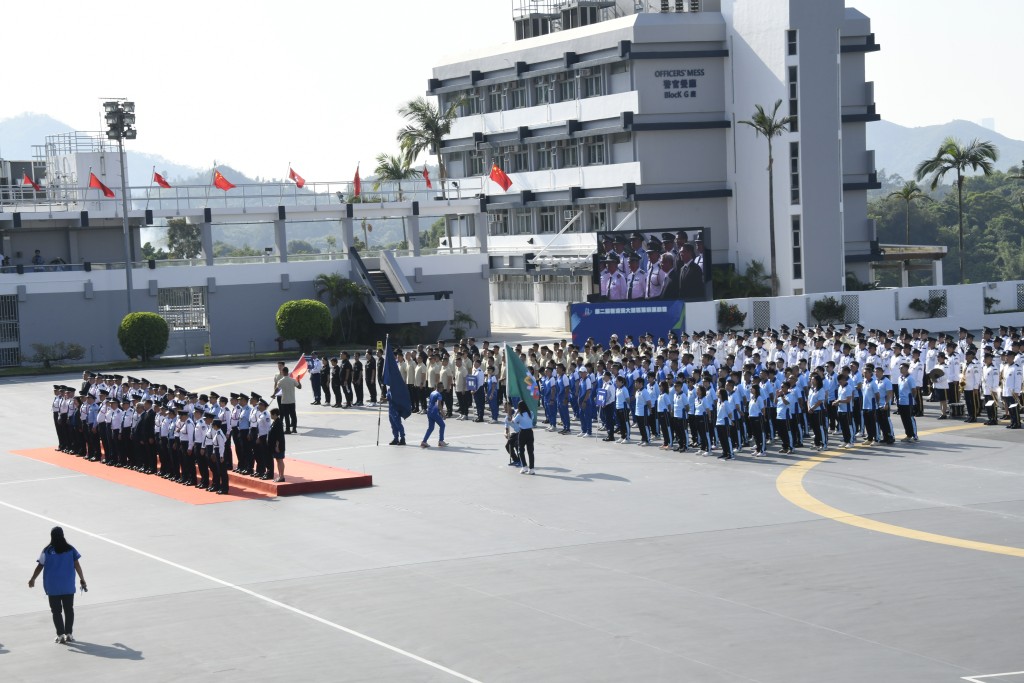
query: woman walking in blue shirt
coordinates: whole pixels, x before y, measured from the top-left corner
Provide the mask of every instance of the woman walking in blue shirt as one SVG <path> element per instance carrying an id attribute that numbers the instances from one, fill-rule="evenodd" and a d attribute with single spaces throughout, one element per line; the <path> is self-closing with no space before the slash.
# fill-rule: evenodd
<path id="1" fill-rule="evenodd" d="M 55 643 L 64 643 L 73 642 L 75 578 L 77 572 L 83 592 L 88 589 L 79 560 L 82 556 L 74 547 L 67 543 L 61 527 L 54 527 L 51 531 L 51 543 L 44 548 L 37 561 L 37 565 L 28 583 L 30 588 L 34 587 L 36 578 L 42 573 L 43 577 L 44 590 L 48 598 L 56 631 Z"/>
<path id="2" fill-rule="evenodd" d="M 439 437 L 438 446 L 443 447 L 449 445 L 444 441 L 445 425 L 443 412 L 444 406 L 442 388 L 442 384 L 437 384 L 434 391 L 430 394 L 427 403 L 428 429 L 421 443 L 421 448 L 429 448 L 429 439 L 436 425 L 439 430 Z"/>

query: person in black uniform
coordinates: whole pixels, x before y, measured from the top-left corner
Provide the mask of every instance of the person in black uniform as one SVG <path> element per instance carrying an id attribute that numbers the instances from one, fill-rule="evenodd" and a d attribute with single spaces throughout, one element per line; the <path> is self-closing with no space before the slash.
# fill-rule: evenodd
<path id="1" fill-rule="evenodd" d="M 331 375 L 330 383 L 334 393 L 334 398 L 333 407 L 342 407 L 341 380 L 341 375 L 342 369 L 337 358 L 330 358 L 330 377 Z"/>
<path id="2" fill-rule="evenodd" d="M 352 384 L 355 395 L 355 401 L 354 405 L 359 406 L 363 406 L 363 385 L 364 381 L 363 374 L 364 367 L 359 355 L 357 352 L 352 361 Z"/>
<path id="3" fill-rule="evenodd" d="M 279 410 L 273 409 L 270 413 L 272 421 L 267 441 L 267 446 L 269 457 L 272 463 L 276 464 L 278 470 L 277 476 L 272 480 L 276 482 L 284 482 L 285 434 L 283 427 L 283 422 Z M 270 478 L 273 476 L 273 465 L 268 466 Z"/>
<path id="4" fill-rule="evenodd" d="M 345 398 L 344 408 L 350 408 L 352 405 L 353 393 L 352 388 L 353 368 L 348 352 L 342 350 L 340 364 L 341 368 L 341 388 Z"/>
<path id="5" fill-rule="evenodd" d="M 365 380 L 370 406 L 375 406 L 377 402 L 377 380 L 376 361 L 370 349 L 366 349 L 364 365 Z"/>

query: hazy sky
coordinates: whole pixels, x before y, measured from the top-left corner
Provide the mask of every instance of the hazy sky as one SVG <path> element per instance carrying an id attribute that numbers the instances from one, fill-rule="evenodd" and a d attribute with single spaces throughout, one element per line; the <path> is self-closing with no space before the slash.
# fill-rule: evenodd
<path id="1" fill-rule="evenodd" d="M 0 98 L 0 120 L 24 112 L 46 113 L 80 130 L 102 129 L 101 102 L 105 97 L 126 97 L 136 102 L 139 136 L 133 147 L 189 165 L 208 166 L 216 159 L 256 176 L 284 177 L 289 160 L 308 180 L 348 180 L 360 160 L 367 176 L 378 152 L 396 153 L 397 106 L 424 92 L 432 65 L 451 54 L 512 39 L 511 0 L 412 0 L 268 2 L 264 0 L 205 2 L 178 0 L 172 3 L 130 2 L 100 5 L 64 0 L 3 3 L 4 47 L 8 65 Z M 882 51 L 868 55 L 868 78 L 875 81 L 878 109 L 884 118 L 905 125 L 926 125 L 961 118 L 977 121 L 991 116 L 1002 134 L 1024 140 L 1024 98 L 1019 89 L 1020 26 L 1024 24 L 1024 0 L 846 0 L 870 16 Z"/>

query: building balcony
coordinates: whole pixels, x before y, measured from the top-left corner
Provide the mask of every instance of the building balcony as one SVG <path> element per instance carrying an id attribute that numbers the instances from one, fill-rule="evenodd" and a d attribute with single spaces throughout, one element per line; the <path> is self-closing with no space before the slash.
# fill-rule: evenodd
<path id="1" fill-rule="evenodd" d="M 498 133 L 515 133 L 522 127 L 542 127 L 556 125 L 570 120 L 587 121 L 618 119 L 624 111 L 637 112 L 639 108 L 639 98 L 636 90 L 608 95 L 461 117 L 454 121 L 448 139 L 472 139 L 475 133 L 493 134 Z"/>

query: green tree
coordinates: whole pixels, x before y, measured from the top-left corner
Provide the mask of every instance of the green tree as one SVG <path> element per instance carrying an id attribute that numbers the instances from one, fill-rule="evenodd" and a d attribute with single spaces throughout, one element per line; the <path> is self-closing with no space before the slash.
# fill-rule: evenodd
<path id="1" fill-rule="evenodd" d="M 263 256 L 263 253 L 253 248 L 248 244 L 238 247 L 232 245 L 221 241 L 216 241 L 213 246 L 215 258 L 223 258 L 254 257 Z"/>
<path id="2" fill-rule="evenodd" d="M 991 175 L 994 170 L 994 162 L 998 160 L 998 150 L 993 143 L 976 139 L 965 145 L 955 138 L 947 137 L 940 146 L 935 156 L 919 163 L 915 170 L 915 177 L 919 181 L 931 174 L 931 189 L 935 189 L 946 173 L 955 172 L 956 178 L 958 221 L 958 258 L 960 282 L 965 282 L 964 258 L 964 221 L 963 198 L 964 174 L 969 170 L 976 171 L 980 170 L 984 175 Z"/>
<path id="3" fill-rule="evenodd" d="M 327 306 L 320 301 L 305 299 L 288 301 L 280 306 L 275 317 L 276 328 L 281 337 L 297 341 L 303 353 L 311 352 L 313 340 L 326 338 L 330 335 L 332 324 L 331 315 Z"/>
<path id="4" fill-rule="evenodd" d="M 425 151 L 437 155 L 439 176 L 443 193 L 447 170 L 441 152 L 444 136 L 450 133 L 451 127 L 457 116 L 458 109 L 464 100 L 460 98 L 453 99 L 444 111 L 421 96 L 400 107 L 398 112 L 408 123 L 396 134 L 402 150 L 409 159 L 413 160 Z M 447 242 L 451 245 L 451 236 L 449 232 Z"/>
<path id="5" fill-rule="evenodd" d="M 167 236 L 168 252 L 171 258 L 180 259 L 189 259 L 197 257 L 202 252 L 202 244 L 200 226 L 191 224 L 184 218 L 172 218 L 167 220 Z"/>
<path id="6" fill-rule="evenodd" d="M 57 342 L 53 344 L 32 343 L 31 347 L 33 351 L 32 362 L 42 363 L 44 368 L 51 368 L 53 363 L 65 360 L 79 360 L 85 357 L 85 350 L 83 346 L 76 343 Z"/>
<path id="7" fill-rule="evenodd" d="M 118 331 L 118 341 L 125 355 L 131 358 L 138 358 L 143 362 L 148 362 L 151 358 L 164 352 L 167 347 L 169 336 L 169 328 L 167 322 L 158 314 L 150 312 L 137 312 L 128 314 L 122 319 Z"/>
<path id="8" fill-rule="evenodd" d="M 380 191 L 383 182 L 396 182 L 398 196 L 397 201 L 404 201 L 400 181 L 414 179 L 419 173 L 411 167 L 412 159 L 408 153 L 404 153 L 399 156 L 389 155 L 381 152 L 376 158 L 377 165 L 374 173 L 377 178 L 373 186 L 374 191 Z"/>
<path id="9" fill-rule="evenodd" d="M 303 240 L 290 240 L 287 244 L 287 248 L 288 254 L 319 254 L 320 250 L 313 246 L 310 242 Z"/>
<path id="10" fill-rule="evenodd" d="M 771 291 L 772 296 L 779 296 L 779 281 L 777 267 L 777 255 L 775 229 L 774 202 L 773 139 L 787 133 L 793 117 L 789 116 L 778 117 L 778 111 L 782 103 L 780 98 L 775 103 L 771 113 L 766 112 L 762 104 L 755 105 L 755 112 L 750 120 L 744 120 L 739 122 L 753 128 L 756 135 L 765 137 L 768 144 L 769 216 L 770 262 L 770 269 Z"/>
<path id="11" fill-rule="evenodd" d="M 921 189 L 915 181 L 907 181 L 899 190 L 892 192 L 887 195 L 887 199 L 897 198 L 905 202 L 905 242 L 908 247 L 911 243 L 910 219 L 911 206 L 914 201 L 931 201 L 930 197 Z"/>
<path id="12" fill-rule="evenodd" d="M 168 254 L 163 248 L 157 249 L 152 245 L 152 243 L 148 241 L 142 245 L 143 260 L 164 260 L 169 258 Z"/>
<path id="13" fill-rule="evenodd" d="M 441 239 L 446 233 L 446 220 L 442 217 L 435 221 L 431 226 L 429 230 L 420 233 L 420 244 L 421 248 L 437 248 L 440 244 Z M 447 237 L 447 245 L 452 246 L 450 233 Z"/>
<path id="14" fill-rule="evenodd" d="M 346 341 L 352 338 L 355 326 L 357 306 L 369 292 L 366 288 L 351 280 L 343 277 L 337 273 L 321 273 L 314 279 L 314 288 L 318 299 L 322 300 L 326 298 L 328 307 L 334 312 L 334 318 L 336 322 L 339 341 Z"/>
<path id="15" fill-rule="evenodd" d="M 461 340 L 465 338 L 469 329 L 476 326 L 477 323 L 473 317 L 468 313 L 460 310 L 456 310 L 452 321 L 449 322 L 453 337 L 457 340 Z"/>

